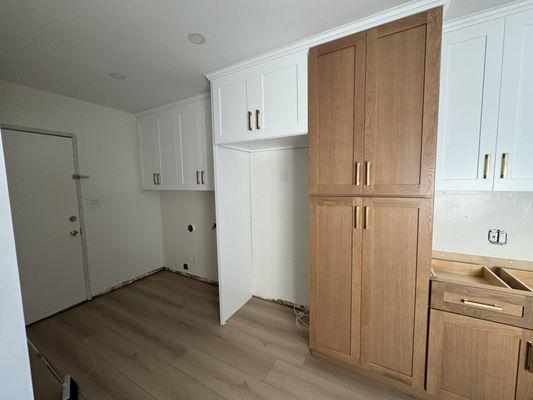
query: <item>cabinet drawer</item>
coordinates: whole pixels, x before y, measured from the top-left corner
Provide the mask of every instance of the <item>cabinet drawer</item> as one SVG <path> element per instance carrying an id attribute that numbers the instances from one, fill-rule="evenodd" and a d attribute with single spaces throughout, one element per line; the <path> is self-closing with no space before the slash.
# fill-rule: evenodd
<path id="1" fill-rule="evenodd" d="M 503 323 L 519 327 L 533 329 L 533 297 L 514 293 L 508 293 L 501 291 L 450 283 L 436 281 L 432 281 L 431 298 L 431 307 L 437 309 L 491 321 Z"/>

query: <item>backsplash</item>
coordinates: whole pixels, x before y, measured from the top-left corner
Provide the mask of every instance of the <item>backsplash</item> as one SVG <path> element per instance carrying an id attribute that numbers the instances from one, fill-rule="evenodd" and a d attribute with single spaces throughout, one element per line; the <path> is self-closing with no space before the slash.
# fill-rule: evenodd
<path id="1" fill-rule="evenodd" d="M 433 250 L 448 252 L 470 254 L 502 258 L 533 261 L 533 193 L 529 192 L 437 192 L 435 198 L 433 245 Z M 507 243 L 503 245 L 491 244 L 488 239 L 489 229 L 499 229 L 507 232 Z"/>

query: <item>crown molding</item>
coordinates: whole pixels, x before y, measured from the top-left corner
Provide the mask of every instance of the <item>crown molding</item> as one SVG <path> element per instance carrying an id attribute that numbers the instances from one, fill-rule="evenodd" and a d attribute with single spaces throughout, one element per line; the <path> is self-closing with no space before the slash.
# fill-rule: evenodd
<path id="1" fill-rule="evenodd" d="M 318 34 L 313 35 L 298 41 L 238 62 L 206 74 L 206 78 L 211 81 L 221 76 L 242 70 L 251 68 L 259 64 L 292 54 L 296 52 L 306 51 L 311 47 L 337 39 L 345 36 L 366 30 L 410 15 L 425 11 L 429 9 L 445 5 L 448 0 L 415 0 L 407 3 L 337 27 Z"/>
<path id="2" fill-rule="evenodd" d="M 458 29 L 475 24 L 484 22 L 529 9 L 533 8 L 533 0 L 523 0 L 500 6 L 499 6 L 462 17 L 452 19 L 445 22 L 443 28 L 443 33 L 449 32 Z"/>
<path id="3" fill-rule="evenodd" d="M 175 102 L 148 109 L 138 112 L 134 114 L 135 117 L 139 117 L 150 114 L 163 111 L 193 103 L 210 99 L 210 94 L 211 93 L 207 92 L 188 98 Z"/>

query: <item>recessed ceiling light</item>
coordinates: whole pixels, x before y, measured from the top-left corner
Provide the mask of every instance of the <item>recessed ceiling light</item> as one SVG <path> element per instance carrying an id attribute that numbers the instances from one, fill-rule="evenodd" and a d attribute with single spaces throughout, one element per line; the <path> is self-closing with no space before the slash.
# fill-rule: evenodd
<path id="1" fill-rule="evenodd" d="M 112 72 L 108 74 L 110 75 L 109 76 L 114 79 L 120 80 L 124 80 L 125 78 L 125 76 L 117 72 Z"/>
<path id="2" fill-rule="evenodd" d="M 202 34 L 196 33 L 189 33 L 187 36 L 188 40 L 194 44 L 200 45 L 205 43 L 206 42 L 206 38 Z"/>

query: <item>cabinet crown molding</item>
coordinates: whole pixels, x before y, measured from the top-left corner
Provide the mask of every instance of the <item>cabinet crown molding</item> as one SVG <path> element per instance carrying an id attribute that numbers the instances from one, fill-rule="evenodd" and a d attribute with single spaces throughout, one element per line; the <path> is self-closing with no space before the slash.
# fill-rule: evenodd
<path id="1" fill-rule="evenodd" d="M 324 43 L 352 34 L 366 30 L 407 16 L 425 11 L 429 9 L 445 5 L 450 0 L 414 0 L 402 5 L 379 12 L 369 16 L 311 36 L 295 42 L 244 60 L 238 62 L 206 74 L 206 78 L 211 81 L 225 75 L 254 67 L 265 62 L 289 55 L 293 53 L 305 50 L 320 44 Z"/>
<path id="2" fill-rule="evenodd" d="M 485 10 L 464 16 L 448 20 L 444 24 L 443 29 L 443 33 L 445 33 L 479 23 L 502 17 L 529 9 L 533 8 L 533 0 L 523 0 L 500 6 L 498 6 Z"/>
<path id="3" fill-rule="evenodd" d="M 195 96 L 180 100 L 179 101 L 144 110 L 134 114 L 136 118 L 146 115 L 163 111 L 182 106 L 193 103 L 210 99 L 210 93 L 206 92 Z"/>

